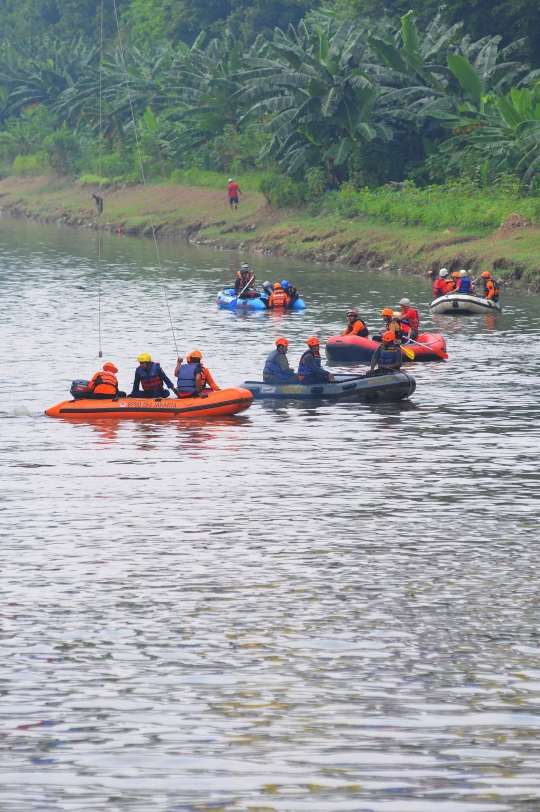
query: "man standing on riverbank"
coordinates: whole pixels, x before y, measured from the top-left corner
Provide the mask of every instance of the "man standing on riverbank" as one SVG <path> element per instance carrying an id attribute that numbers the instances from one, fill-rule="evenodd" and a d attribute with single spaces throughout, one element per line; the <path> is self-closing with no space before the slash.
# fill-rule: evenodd
<path id="1" fill-rule="evenodd" d="M 238 184 L 231 179 L 229 179 L 228 184 L 228 197 L 231 211 L 234 203 L 236 209 L 238 208 L 239 202 L 239 197 L 242 193 L 240 189 Z"/>

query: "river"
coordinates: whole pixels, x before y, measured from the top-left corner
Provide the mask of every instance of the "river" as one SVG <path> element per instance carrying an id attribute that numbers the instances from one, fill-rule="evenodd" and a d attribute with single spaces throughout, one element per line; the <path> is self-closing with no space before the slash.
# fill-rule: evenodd
<path id="1" fill-rule="evenodd" d="M 423 327 L 446 335 L 450 362 L 409 366 L 417 380 L 417 392 L 403 404 L 255 405 L 243 415 L 211 422 L 70 423 L 45 417 L 42 410 L 68 397 L 71 379 L 88 378 L 98 369 L 96 233 L 3 218 L 0 222 L 1 344 L 4 370 L 0 384 L 2 585 L 0 807 L 5 812 L 103 810 L 209 812 L 478 812 L 540 809 L 539 416 L 539 297 L 505 291 L 502 317 L 429 318 L 430 281 L 420 278 L 220 252 L 166 240 L 158 244 L 180 353 L 198 348 L 221 387 L 257 378 L 278 334 L 288 336 L 295 363 L 312 333 L 322 338 L 343 329 L 346 309 L 355 305 L 373 330 L 381 310 L 406 295 L 421 308 Z M 147 350 L 172 375 L 176 357 L 152 241 L 108 235 L 103 238 L 102 321 L 104 359 L 117 363 L 121 387 L 129 391 L 138 354 Z M 305 313 L 252 316 L 217 310 L 214 296 L 242 259 L 249 259 L 261 281 L 289 278 L 309 304 Z"/>

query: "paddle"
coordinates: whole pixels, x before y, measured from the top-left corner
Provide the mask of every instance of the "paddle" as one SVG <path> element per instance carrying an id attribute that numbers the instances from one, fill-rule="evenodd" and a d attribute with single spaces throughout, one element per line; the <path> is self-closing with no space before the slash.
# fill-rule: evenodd
<path id="1" fill-rule="evenodd" d="M 237 296 L 232 299 L 228 306 L 229 309 L 233 309 L 236 307 L 238 299 L 249 286 L 253 281 L 255 277 L 255 275 L 253 275 L 245 286 L 240 292 Z"/>
<path id="2" fill-rule="evenodd" d="M 402 345 L 400 345 L 402 353 L 404 353 L 409 360 L 414 360 L 415 358 L 415 353 L 412 349 L 405 347 Z"/>
<path id="3" fill-rule="evenodd" d="M 427 347 L 431 351 L 445 360 L 449 358 L 448 354 L 440 350 L 436 349 L 430 345 L 424 344 L 409 338 L 408 341 L 422 347 Z M 402 345 L 402 350 L 404 349 Z"/>

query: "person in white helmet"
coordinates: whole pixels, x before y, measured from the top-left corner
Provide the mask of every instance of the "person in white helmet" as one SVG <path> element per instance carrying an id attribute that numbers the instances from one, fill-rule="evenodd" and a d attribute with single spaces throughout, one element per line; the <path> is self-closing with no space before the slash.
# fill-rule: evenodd
<path id="1" fill-rule="evenodd" d="M 418 338 L 420 321 L 420 313 L 414 308 L 411 305 L 410 299 L 406 298 L 402 298 L 399 303 L 401 307 L 401 326 L 404 336 L 408 339 L 416 340 Z"/>
<path id="2" fill-rule="evenodd" d="M 458 273 L 460 274 L 459 291 L 460 294 L 468 294 L 475 295 L 474 287 L 473 283 L 467 270 L 463 269 Z"/>
<path id="3" fill-rule="evenodd" d="M 238 208 L 239 200 L 239 195 L 242 195 L 239 185 L 231 178 L 228 181 L 228 198 L 231 210 L 232 210 L 234 204 L 236 210 Z"/>
<path id="4" fill-rule="evenodd" d="M 446 268 L 442 268 L 439 272 L 439 276 L 435 281 L 433 287 L 433 293 L 435 298 L 445 295 L 447 292 L 447 283 L 446 278 L 448 275 L 448 271 Z"/>

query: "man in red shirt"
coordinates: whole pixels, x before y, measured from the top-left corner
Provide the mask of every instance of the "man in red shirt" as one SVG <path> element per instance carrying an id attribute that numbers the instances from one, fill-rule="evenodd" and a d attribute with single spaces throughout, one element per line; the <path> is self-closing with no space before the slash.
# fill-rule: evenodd
<path id="1" fill-rule="evenodd" d="M 402 329 L 404 329 L 406 337 L 409 339 L 416 340 L 419 334 L 420 316 L 419 312 L 411 306 L 411 301 L 407 298 L 402 298 L 399 303 L 401 306 L 401 319 Z"/>
<path id="2" fill-rule="evenodd" d="M 241 195 L 242 193 L 237 183 L 234 182 L 233 179 L 229 179 L 228 184 L 228 197 L 230 206 L 232 211 L 233 205 L 235 203 L 235 209 L 239 208 L 238 207 L 239 201 L 239 194 Z"/>

